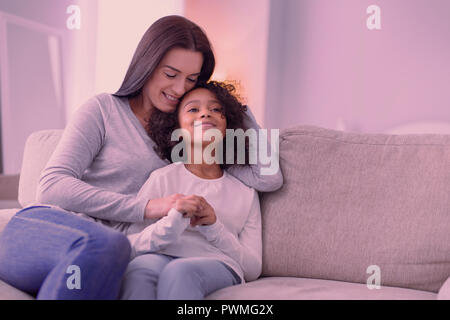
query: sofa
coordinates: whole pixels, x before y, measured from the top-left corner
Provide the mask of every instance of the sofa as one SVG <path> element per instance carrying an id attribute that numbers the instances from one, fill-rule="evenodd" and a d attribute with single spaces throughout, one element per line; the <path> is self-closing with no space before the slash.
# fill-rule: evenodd
<path id="1" fill-rule="evenodd" d="M 276 192 L 260 194 L 263 226 L 263 265 L 261 277 L 255 281 L 223 289 L 210 294 L 207 299 L 233 300 L 324 299 L 364 300 L 371 299 L 432 300 L 450 298 L 450 135 L 426 134 L 396 135 L 351 133 L 304 125 L 280 131 L 280 165 L 284 178 L 284 186 Z M 48 130 L 34 133 L 27 139 L 19 184 L 19 202 L 23 208 L 34 201 L 39 175 L 59 140 L 62 130 Z M 30 295 L 0 281 L 0 299 L 34 299 Z M 0 233 L 11 217 L 18 209 L 0 210 Z"/>

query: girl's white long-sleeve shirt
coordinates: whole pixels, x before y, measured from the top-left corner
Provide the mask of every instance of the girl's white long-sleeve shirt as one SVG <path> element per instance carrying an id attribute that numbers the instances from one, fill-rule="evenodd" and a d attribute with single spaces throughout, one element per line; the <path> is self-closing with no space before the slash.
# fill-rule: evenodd
<path id="1" fill-rule="evenodd" d="M 185 218 L 181 213 L 174 209 L 170 210 L 167 216 L 160 219 L 131 224 L 127 231 L 127 235 L 132 245 L 133 251 L 133 256 L 148 253 L 159 253 L 179 257 L 203 257 L 216 259 L 224 263 L 235 271 L 240 277 L 242 282 L 256 280 L 261 273 L 262 265 L 262 239 L 260 206 L 257 192 L 253 189 L 248 187 L 225 171 L 219 179 L 204 179 L 195 175 L 185 168 L 184 164 L 178 162 L 154 171 L 139 191 L 137 198 L 148 199 L 165 197 L 173 194 L 196 195 L 204 197 L 213 208 L 217 218 L 216 222 L 212 225 L 191 227 L 189 218 Z"/>

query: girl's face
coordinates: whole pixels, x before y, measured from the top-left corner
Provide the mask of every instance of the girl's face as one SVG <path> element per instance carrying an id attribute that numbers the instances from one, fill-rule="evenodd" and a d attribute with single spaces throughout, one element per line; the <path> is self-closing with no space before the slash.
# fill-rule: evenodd
<path id="1" fill-rule="evenodd" d="M 227 123 L 225 116 L 223 114 L 223 108 L 214 93 L 204 88 L 198 88 L 188 93 L 181 102 L 178 112 L 178 121 L 181 128 L 186 130 L 190 133 L 192 141 L 194 140 L 194 129 L 197 126 L 201 126 L 203 134 L 207 130 L 213 128 L 218 129 L 224 138 L 225 135 Z"/>
<path id="2" fill-rule="evenodd" d="M 173 48 L 167 52 L 144 86 L 142 90 L 143 99 L 148 101 L 151 105 L 163 112 L 174 112 L 181 97 L 184 93 L 193 88 L 196 83 L 202 67 L 203 61 L 203 57 L 202 53 L 180 48 Z"/>

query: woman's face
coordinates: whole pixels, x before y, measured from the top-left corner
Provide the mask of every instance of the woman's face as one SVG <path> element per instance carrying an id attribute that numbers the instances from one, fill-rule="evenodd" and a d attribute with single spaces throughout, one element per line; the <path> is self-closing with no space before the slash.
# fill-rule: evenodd
<path id="1" fill-rule="evenodd" d="M 190 133 L 192 142 L 194 139 L 194 128 L 201 126 L 203 134 L 207 130 L 213 128 L 218 129 L 224 138 L 225 135 L 227 123 L 225 116 L 223 114 L 223 108 L 214 93 L 204 88 L 199 88 L 194 90 L 193 90 L 186 95 L 181 102 L 178 112 L 178 121 L 181 128 L 186 130 Z"/>
<path id="2" fill-rule="evenodd" d="M 189 90 L 193 88 L 196 83 L 202 67 L 203 61 L 203 57 L 202 53 L 180 48 L 173 48 L 167 52 L 142 89 L 143 99 L 148 101 L 151 105 L 163 112 L 174 112 L 182 95 Z"/>

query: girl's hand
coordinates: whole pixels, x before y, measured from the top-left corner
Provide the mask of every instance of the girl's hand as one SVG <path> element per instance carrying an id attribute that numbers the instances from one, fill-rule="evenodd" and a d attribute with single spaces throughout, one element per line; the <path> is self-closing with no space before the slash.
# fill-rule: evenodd
<path id="1" fill-rule="evenodd" d="M 215 223 L 217 219 L 215 212 L 212 206 L 202 197 L 197 197 L 201 200 L 201 204 L 203 208 L 201 211 L 195 212 L 193 216 L 191 218 L 191 226 L 194 227 L 198 225 L 210 225 Z"/>
<path id="2" fill-rule="evenodd" d="M 149 200 L 145 209 L 144 218 L 147 219 L 158 219 L 163 217 L 167 215 L 170 209 L 175 207 L 176 201 L 185 197 L 185 195 L 181 194 L 173 194 L 167 197 Z"/>
<path id="3" fill-rule="evenodd" d="M 194 215 L 203 210 L 204 206 L 203 202 L 203 198 L 195 195 L 191 195 L 189 196 L 185 196 L 176 200 L 174 208 L 178 211 L 182 213 L 185 218 L 192 218 Z"/>

